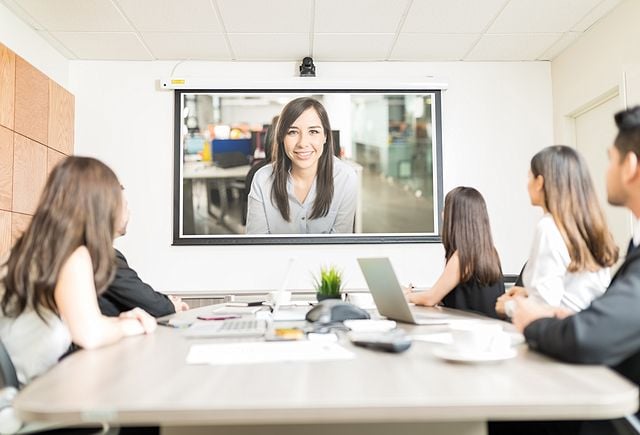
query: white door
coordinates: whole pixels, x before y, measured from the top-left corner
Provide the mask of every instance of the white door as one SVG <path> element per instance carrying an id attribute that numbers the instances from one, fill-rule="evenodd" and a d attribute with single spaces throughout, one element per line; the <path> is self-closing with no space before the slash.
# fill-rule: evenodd
<path id="1" fill-rule="evenodd" d="M 608 204 L 606 196 L 606 172 L 608 163 L 607 150 L 613 143 L 617 130 L 613 117 L 615 113 L 622 109 L 619 96 L 615 96 L 584 112 L 575 118 L 576 146 L 586 159 L 594 182 L 597 195 L 604 208 L 605 215 L 610 229 L 619 248 L 621 259 L 625 256 L 628 244 L 632 234 L 631 213 L 625 207 L 615 207 Z"/>

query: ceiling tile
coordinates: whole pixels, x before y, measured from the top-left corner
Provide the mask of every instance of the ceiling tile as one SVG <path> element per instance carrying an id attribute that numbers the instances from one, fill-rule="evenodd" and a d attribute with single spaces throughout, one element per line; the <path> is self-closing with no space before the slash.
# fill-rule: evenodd
<path id="1" fill-rule="evenodd" d="M 399 35 L 390 57 L 391 60 L 441 61 L 457 60 L 461 60 L 479 37 L 479 34 L 451 34 L 447 35 L 439 34 L 432 34 L 404 33 Z"/>
<path id="2" fill-rule="evenodd" d="M 395 34 L 316 34 L 314 38 L 313 53 L 314 59 L 320 61 L 377 61 L 386 60 L 390 49 L 394 39 Z"/>
<path id="3" fill-rule="evenodd" d="M 465 60 L 484 61 L 528 61 L 535 60 L 555 43 L 562 35 L 560 34 L 517 34 L 515 35 L 484 35 Z"/>
<path id="4" fill-rule="evenodd" d="M 218 6 L 225 29 L 230 33 L 298 33 L 311 32 L 312 0 L 217 0 Z"/>
<path id="5" fill-rule="evenodd" d="M 308 33 L 301 33 L 297 34 L 230 34 L 228 35 L 233 52 L 237 60 L 260 60 L 283 61 L 301 60 L 304 57 L 310 55 L 310 42 Z"/>
<path id="6" fill-rule="evenodd" d="M 222 33 L 222 28 L 219 23 L 217 16 L 209 0 L 118 0 L 119 5 L 127 17 L 138 31 L 169 32 L 191 32 Z"/>
<path id="7" fill-rule="evenodd" d="M 539 56 L 538 60 L 552 60 L 560 54 L 579 37 L 583 33 L 579 32 L 568 32 L 564 34 L 553 44 L 543 53 Z"/>
<path id="8" fill-rule="evenodd" d="M 409 1 L 405 0 L 324 0 L 316 1 L 315 22 L 315 32 L 320 33 L 395 33 L 402 18 Z"/>
<path id="9" fill-rule="evenodd" d="M 155 58 L 166 60 L 183 60 L 187 59 L 202 60 L 232 60 L 223 34 L 218 33 L 143 33 L 142 38 L 153 54 Z"/>
<path id="10" fill-rule="evenodd" d="M 39 30 L 38 34 L 50 44 L 64 56 L 68 59 L 76 59 L 76 56 L 70 51 L 69 51 L 67 47 L 55 38 L 52 34 L 47 31 Z"/>
<path id="11" fill-rule="evenodd" d="M 107 32 L 128 31 L 133 30 L 110 0 L 17 0 L 15 1 L 45 29 L 53 31 L 80 32 L 84 31 Z"/>
<path id="12" fill-rule="evenodd" d="M 445 1 L 439 0 L 421 0 L 413 2 L 405 21 L 402 32 L 423 33 L 438 33 L 442 34 L 459 33 L 480 33 L 489 25 L 491 21 L 499 12 L 507 0 L 449 0 Z"/>
<path id="13" fill-rule="evenodd" d="M 509 33 L 562 33 L 570 30 L 596 6 L 602 0 L 511 0 L 488 31 L 488 33 L 504 34 Z"/>
<path id="14" fill-rule="evenodd" d="M 153 59 L 133 32 L 114 33 L 98 32 L 52 32 L 52 35 L 56 38 L 80 59 L 87 60 L 151 60 Z"/>
<path id="15" fill-rule="evenodd" d="M 621 0 L 603 0 L 576 24 L 571 30 L 576 31 L 585 31 L 592 25 L 607 14 L 619 4 Z"/>

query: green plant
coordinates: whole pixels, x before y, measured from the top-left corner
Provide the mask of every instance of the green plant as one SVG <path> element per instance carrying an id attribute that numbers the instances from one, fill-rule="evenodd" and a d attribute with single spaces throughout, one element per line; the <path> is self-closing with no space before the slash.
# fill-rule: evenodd
<path id="1" fill-rule="evenodd" d="M 320 295 L 331 297 L 339 297 L 341 292 L 342 284 L 342 272 L 333 266 L 328 266 L 324 267 L 321 267 L 319 277 L 314 277 L 316 292 Z"/>

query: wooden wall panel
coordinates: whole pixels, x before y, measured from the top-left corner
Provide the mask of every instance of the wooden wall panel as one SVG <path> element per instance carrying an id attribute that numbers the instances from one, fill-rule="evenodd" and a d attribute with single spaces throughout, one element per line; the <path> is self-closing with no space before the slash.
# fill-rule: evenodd
<path id="1" fill-rule="evenodd" d="M 66 157 L 66 155 L 56 151 L 49 148 L 47 148 L 47 176 L 58 162 L 62 160 Z"/>
<path id="2" fill-rule="evenodd" d="M 67 155 L 73 154 L 74 142 L 74 96 L 52 80 L 50 80 L 49 95 L 49 109 L 48 146 L 57 150 Z"/>
<path id="3" fill-rule="evenodd" d="M 13 137 L 14 133 L 10 130 L 0 126 L 0 209 L 7 210 L 11 210 L 12 204 L 13 165 Z"/>
<path id="4" fill-rule="evenodd" d="M 47 174 L 47 154 L 46 147 L 38 143 L 17 134 L 14 135 L 13 200 L 13 204 L 12 211 L 20 213 L 33 214 L 36 208 L 40 195 L 45 183 Z"/>
<path id="5" fill-rule="evenodd" d="M 21 236 L 28 227 L 31 221 L 32 217 L 31 215 L 22 214 L 16 213 L 11 213 L 11 245 L 13 245 L 18 237 Z"/>
<path id="6" fill-rule="evenodd" d="M 15 54 L 0 43 L 0 125 L 13 129 L 14 125 L 15 93 Z"/>
<path id="7" fill-rule="evenodd" d="M 16 56 L 15 101 L 14 131 L 23 135 L 42 144 L 47 145 L 48 129 L 49 101 L 49 78 L 20 57 Z"/>
<path id="8" fill-rule="evenodd" d="M 0 259 L 4 259 L 5 254 L 8 252 L 11 247 L 12 243 L 11 232 L 11 213 L 7 211 L 0 210 Z"/>

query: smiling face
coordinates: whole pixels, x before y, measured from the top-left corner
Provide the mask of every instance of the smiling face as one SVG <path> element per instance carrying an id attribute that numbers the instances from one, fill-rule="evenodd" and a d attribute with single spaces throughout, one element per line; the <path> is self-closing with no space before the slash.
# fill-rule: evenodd
<path id="1" fill-rule="evenodd" d="M 318 114 L 314 108 L 309 108 L 300 115 L 286 131 L 284 139 L 284 149 L 287 156 L 291 161 L 291 169 L 293 172 L 310 170 L 316 172 L 318 166 L 318 162 L 324 150 L 324 145 L 326 141 L 327 137 Z"/>

